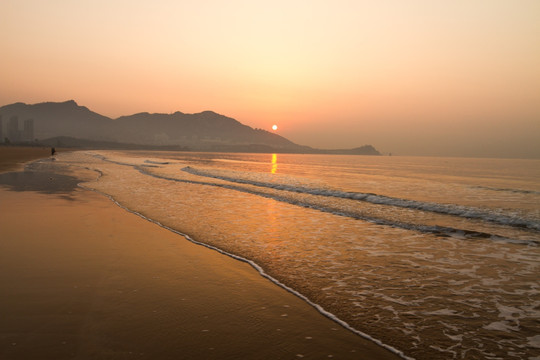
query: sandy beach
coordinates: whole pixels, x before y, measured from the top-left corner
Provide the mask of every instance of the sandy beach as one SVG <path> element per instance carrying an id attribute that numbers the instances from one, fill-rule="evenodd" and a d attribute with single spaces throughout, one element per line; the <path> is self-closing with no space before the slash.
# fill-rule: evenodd
<path id="1" fill-rule="evenodd" d="M 260 276 L 251 266 L 190 242 L 184 238 L 123 209 L 102 195 L 76 187 L 78 178 L 29 171 L 8 173 L 0 166 L 0 313 L 0 359 L 294 359 L 298 358 L 321 359 L 397 359 L 396 355 L 349 331 L 322 315 L 302 300 Z M 21 169 L 12 164 L 42 156 L 36 153 L 28 154 L 0 156 L 0 163 L 10 163 L 10 169 Z M 44 158 L 50 149 L 45 149 Z"/>
<path id="2" fill-rule="evenodd" d="M 22 169 L 22 165 L 24 162 L 49 156 L 51 152 L 51 149 L 47 147 L 33 147 L 11 146 L 0 146 L 0 172 L 11 171 Z"/>

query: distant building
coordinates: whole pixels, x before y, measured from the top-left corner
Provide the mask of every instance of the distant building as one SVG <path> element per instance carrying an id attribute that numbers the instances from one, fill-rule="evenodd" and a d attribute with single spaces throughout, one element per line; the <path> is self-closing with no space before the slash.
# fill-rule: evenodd
<path id="1" fill-rule="evenodd" d="M 24 125 L 23 132 L 22 140 L 27 141 L 33 141 L 34 137 L 34 120 L 32 119 L 28 119 L 24 121 Z"/>
<path id="2" fill-rule="evenodd" d="M 20 134 L 18 126 L 18 117 L 16 116 L 12 116 L 9 121 L 8 124 L 7 129 L 7 133 L 8 137 L 11 142 L 18 142 L 20 139 Z"/>

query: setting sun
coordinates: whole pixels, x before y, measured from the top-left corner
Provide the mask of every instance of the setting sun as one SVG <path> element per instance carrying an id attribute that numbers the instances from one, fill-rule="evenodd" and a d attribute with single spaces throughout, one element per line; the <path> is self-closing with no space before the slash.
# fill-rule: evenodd
<path id="1" fill-rule="evenodd" d="M 76 351 L 80 358 L 107 358 L 127 351 L 149 358 L 229 358 L 233 353 L 261 359 L 311 357 L 398 359 L 540 359 L 540 0 L 385 0 L 278 0 L 130 1 L 0 0 L 0 281 L 0 308 L 7 310 L 0 321 L 0 359 L 57 358 Z M 148 337 L 159 333 L 159 343 Z"/>

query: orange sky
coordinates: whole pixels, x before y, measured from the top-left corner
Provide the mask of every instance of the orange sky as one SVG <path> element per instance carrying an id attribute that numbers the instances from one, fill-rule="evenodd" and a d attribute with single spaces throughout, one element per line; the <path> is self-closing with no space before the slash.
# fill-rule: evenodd
<path id="1" fill-rule="evenodd" d="M 143 111 L 165 113 L 179 111 L 189 113 L 212 110 L 234 118 L 253 127 L 269 129 L 275 122 L 279 133 L 297 143 L 324 148 L 348 148 L 372 143 L 379 151 L 405 155 L 488 156 L 540 157 L 540 0 L 373 1 L 347 0 L 200 1 L 3 0 L 0 5 L 0 105 L 20 101 L 28 103 L 73 100 L 111 118 Z"/>

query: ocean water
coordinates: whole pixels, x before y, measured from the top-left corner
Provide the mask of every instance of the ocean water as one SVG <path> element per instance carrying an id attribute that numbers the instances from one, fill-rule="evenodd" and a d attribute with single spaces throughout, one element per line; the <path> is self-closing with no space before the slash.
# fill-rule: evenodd
<path id="1" fill-rule="evenodd" d="M 59 171 L 93 170 L 96 178 L 80 185 L 108 195 L 120 205 L 166 227 L 187 235 L 190 239 L 252 263 L 259 271 L 290 291 L 294 292 L 343 325 L 406 358 L 427 359 L 540 359 L 540 160 L 524 160 L 316 155 L 92 151 L 57 155 L 57 161 L 41 161 L 30 166 L 54 166 Z"/>

